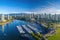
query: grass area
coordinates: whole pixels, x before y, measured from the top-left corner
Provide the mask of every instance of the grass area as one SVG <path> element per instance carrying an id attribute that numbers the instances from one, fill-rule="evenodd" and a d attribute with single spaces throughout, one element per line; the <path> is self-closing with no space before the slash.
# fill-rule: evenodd
<path id="1" fill-rule="evenodd" d="M 56 34 L 48 38 L 48 40 L 60 40 L 60 27 L 59 29 L 60 25 L 60 24 L 56 24 L 57 28 L 58 27 L 56 31 Z"/>
<path id="2" fill-rule="evenodd" d="M 56 34 L 48 38 L 48 40 L 60 40 L 60 29 L 59 27 L 56 31 Z"/>
<path id="3" fill-rule="evenodd" d="M 42 37 L 42 40 L 44 40 L 43 35 L 38 32 L 37 34 L 33 33 L 31 33 L 32 37 L 36 40 L 40 40 Z"/>
<path id="4" fill-rule="evenodd" d="M 36 34 L 35 33 L 31 33 L 32 37 L 36 39 L 34 40 L 40 40 L 40 33 Z"/>

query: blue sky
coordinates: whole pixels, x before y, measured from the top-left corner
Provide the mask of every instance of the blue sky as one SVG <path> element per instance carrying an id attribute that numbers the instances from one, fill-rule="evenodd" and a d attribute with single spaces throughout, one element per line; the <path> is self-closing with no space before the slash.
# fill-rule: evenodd
<path id="1" fill-rule="evenodd" d="M 46 13 L 60 13 L 60 0 L 0 0 L 0 13 L 6 13 L 19 12 L 38 12 L 41 13 L 39 12 Z"/>

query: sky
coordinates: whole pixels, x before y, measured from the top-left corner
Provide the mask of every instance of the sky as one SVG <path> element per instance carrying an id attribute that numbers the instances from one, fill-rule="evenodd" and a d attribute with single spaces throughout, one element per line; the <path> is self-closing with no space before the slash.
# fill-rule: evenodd
<path id="1" fill-rule="evenodd" d="M 30 12 L 41 13 L 53 13 L 54 14 L 55 13 L 60 14 L 60 0 L 0 0 L 0 13 L 6 14 L 7 13 L 18 13 L 25 12 L 30 13 L 28 12 L 32 13 Z"/>

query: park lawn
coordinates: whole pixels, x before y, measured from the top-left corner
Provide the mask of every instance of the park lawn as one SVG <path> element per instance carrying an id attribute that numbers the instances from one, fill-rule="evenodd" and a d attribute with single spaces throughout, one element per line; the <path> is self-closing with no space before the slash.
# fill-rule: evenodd
<path id="1" fill-rule="evenodd" d="M 59 27 L 56 31 L 56 34 L 48 38 L 48 40 L 60 40 L 60 29 Z"/>

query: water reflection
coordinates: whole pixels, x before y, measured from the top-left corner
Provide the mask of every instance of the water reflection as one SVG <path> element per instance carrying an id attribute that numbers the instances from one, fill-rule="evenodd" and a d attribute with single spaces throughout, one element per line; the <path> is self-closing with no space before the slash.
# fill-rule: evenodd
<path id="1" fill-rule="evenodd" d="M 9 27 L 10 26 L 8 22 L 7 24 L 4 24 L 0 25 L 0 29 L 3 33 L 6 26 Z"/>
<path id="2" fill-rule="evenodd" d="M 4 33 L 4 26 L 6 25 L 2 25 L 2 30 Z"/>

